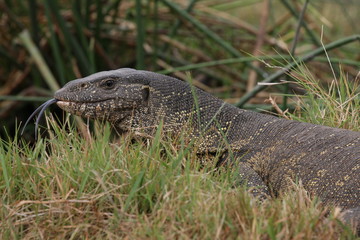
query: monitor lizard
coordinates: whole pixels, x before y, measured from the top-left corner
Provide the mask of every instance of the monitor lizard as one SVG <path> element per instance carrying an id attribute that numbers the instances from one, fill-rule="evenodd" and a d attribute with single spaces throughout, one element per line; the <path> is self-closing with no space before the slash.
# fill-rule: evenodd
<path id="1" fill-rule="evenodd" d="M 172 77 L 151 72 L 125 68 L 116 70 L 99 72 L 89 76 L 71 81 L 55 93 L 54 98 L 42 107 L 41 111 L 54 102 L 61 108 L 67 112 L 87 118 L 106 120 L 110 122 L 120 134 L 137 131 L 149 136 L 153 134 L 161 121 L 165 132 L 180 133 L 186 126 L 197 143 L 198 154 L 220 154 L 218 165 L 228 165 L 232 162 L 236 162 L 241 179 L 251 190 L 252 194 L 261 198 L 278 195 L 287 189 L 291 182 L 301 181 L 305 189 L 311 194 L 318 196 L 327 204 L 338 206 L 343 209 L 343 220 L 351 224 L 360 234 L 360 132 L 341 129 L 284 119 L 269 115 L 240 109 L 227 103 L 188 83 Z"/>

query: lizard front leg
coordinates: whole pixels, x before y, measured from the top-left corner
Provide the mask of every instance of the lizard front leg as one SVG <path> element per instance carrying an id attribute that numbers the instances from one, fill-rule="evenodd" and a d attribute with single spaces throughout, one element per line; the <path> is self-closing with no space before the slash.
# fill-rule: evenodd
<path id="1" fill-rule="evenodd" d="M 237 186 L 241 185 L 245 185 L 249 190 L 250 193 L 257 198 L 261 200 L 266 200 L 264 199 L 271 197 L 270 192 L 268 187 L 264 182 L 257 172 L 251 167 L 249 163 L 245 162 L 240 162 L 237 167 L 238 177 L 236 178 L 235 185 Z"/>

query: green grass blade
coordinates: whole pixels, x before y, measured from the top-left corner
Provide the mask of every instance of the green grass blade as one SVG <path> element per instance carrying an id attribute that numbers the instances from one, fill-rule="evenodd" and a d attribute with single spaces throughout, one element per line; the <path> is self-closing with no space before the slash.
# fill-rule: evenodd
<path id="1" fill-rule="evenodd" d="M 0 139 L 0 159 L 2 171 L 3 179 L 4 177 L 5 184 L 8 194 L 11 192 L 10 183 L 10 176 L 9 171 L 8 164 L 6 161 L 8 158 L 5 153 L 4 147 L 3 144 L 4 144 L 3 140 Z"/>
<path id="2" fill-rule="evenodd" d="M 53 75 L 42 56 L 39 50 L 36 46 L 31 39 L 29 32 L 25 29 L 23 32 L 19 34 L 19 38 L 34 60 L 41 73 L 48 85 L 52 91 L 56 91 L 59 87 L 59 86 L 55 79 Z"/>
<path id="3" fill-rule="evenodd" d="M 301 21 L 302 24 L 309 36 L 314 45 L 318 47 L 321 46 L 321 42 L 319 40 L 316 36 L 315 34 L 309 27 L 305 21 Z M 297 12 L 291 5 L 288 1 L 289 0 L 281 0 L 281 1 L 283 4 L 295 18 L 299 21 L 300 19 L 300 17 Z"/>
<path id="4" fill-rule="evenodd" d="M 86 57 L 89 61 L 88 70 L 91 74 L 96 72 L 96 64 L 94 60 L 94 58 L 95 52 L 94 54 L 93 40 L 90 40 L 90 44 L 86 37 L 84 32 L 85 26 L 82 19 L 81 14 L 78 9 L 77 6 L 76 2 L 74 2 L 73 5 L 72 9 L 73 15 L 75 19 L 74 24 L 75 22 L 75 27 L 77 30 L 78 37 L 80 44 L 84 50 Z M 100 31 L 97 28 L 96 31 Z M 96 32 L 95 34 L 95 39 L 96 37 Z M 98 27 L 97 24 L 96 27 Z M 97 23 L 98 25 L 98 20 Z"/>
<path id="5" fill-rule="evenodd" d="M 50 33 L 50 38 L 49 40 L 52 51 L 53 55 L 54 53 L 55 66 L 61 85 L 64 85 L 66 82 L 65 73 L 67 72 L 65 69 L 65 65 L 62 57 L 61 56 L 60 49 L 61 47 L 54 30 L 55 26 L 52 20 L 51 13 L 51 11 L 47 2 L 48 1 L 44 1 L 45 10 L 45 14 L 47 19 L 48 26 Z"/>
<path id="6" fill-rule="evenodd" d="M 60 10 L 59 6 L 58 5 L 57 0 L 46 0 L 49 5 L 49 6 L 57 21 L 65 39 L 68 43 L 75 55 L 79 63 L 81 70 L 84 75 L 90 75 L 92 67 L 91 69 L 90 63 L 84 53 L 83 47 L 79 44 L 77 40 L 70 31 L 64 19 L 61 15 L 59 10 Z"/>
<path id="7" fill-rule="evenodd" d="M 174 26 L 170 29 L 169 37 L 172 38 L 175 36 L 176 36 L 178 30 L 181 26 L 182 23 L 181 22 L 179 19 L 176 19 Z M 195 5 L 198 0 L 190 0 L 188 5 L 185 10 L 185 11 L 189 13 L 193 9 Z M 169 44 L 170 43 L 166 43 L 162 49 L 163 52 L 166 52 L 168 50 Z"/>
<path id="8" fill-rule="evenodd" d="M 135 195 L 139 189 L 144 178 L 146 169 L 144 169 L 140 171 L 140 172 L 136 177 L 136 179 L 133 185 L 132 186 L 128 196 L 125 202 L 124 208 L 124 212 L 126 212 L 128 209 Z"/>

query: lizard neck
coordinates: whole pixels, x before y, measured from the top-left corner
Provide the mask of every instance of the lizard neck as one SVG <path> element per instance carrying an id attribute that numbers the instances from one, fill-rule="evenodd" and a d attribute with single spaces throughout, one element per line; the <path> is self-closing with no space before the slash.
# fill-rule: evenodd
<path id="1" fill-rule="evenodd" d="M 159 84 L 151 87 L 152 91 L 147 111 L 141 111 L 152 115 L 146 119 L 156 119 L 151 124 L 155 127 L 162 119 L 163 123 L 163 130 L 166 132 L 173 132 L 178 133 L 188 128 L 191 133 L 191 137 L 198 139 L 200 148 L 204 151 L 212 151 L 217 152 L 222 148 L 228 148 L 240 139 L 248 139 L 257 128 L 255 119 L 258 114 L 237 108 L 199 89 L 191 87 L 188 83 L 174 84 Z M 144 123 L 149 125 L 149 120 Z M 242 127 L 237 123 L 241 123 Z"/>
<path id="2" fill-rule="evenodd" d="M 266 114 L 259 117 L 257 113 L 251 112 L 237 108 L 201 90 L 191 86 L 187 83 L 171 78 L 166 78 L 155 81 L 151 81 L 149 87 L 150 91 L 148 101 L 137 109 L 133 109 L 131 113 L 124 114 L 124 118 L 114 124 L 118 132 L 135 131 L 145 135 L 153 136 L 161 121 L 164 132 L 170 132 L 176 135 L 183 131 L 190 133 L 190 137 L 195 138 L 199 145 L 200 150 L 207 152 L 211 151 L 216 152 L 223 148 L 232 148 L 236 145 L 239 148 L 239 140 L 244 139 L 249 140 L 263 123 L 259 123 L 259 121 L 267 121 Z"/>

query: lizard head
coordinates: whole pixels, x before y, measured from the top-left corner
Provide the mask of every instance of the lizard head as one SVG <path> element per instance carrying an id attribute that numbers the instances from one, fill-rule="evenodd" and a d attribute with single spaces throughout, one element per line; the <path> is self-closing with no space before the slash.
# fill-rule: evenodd
<path id="1" fill-rule="evenodd" d="M 123 133 L 132 130 L 140 133 L 153 134 L 161 122 L 164 130 L 168 132 L 175 132 L 179 131 L 187 124 L 198 131 L 204 131 L 199 128 L 210 128 L 215 121 L 215 117 L 220 114 L 224 106 L 224 102 L 215 98 L 199 89 L 193 87 L 189 84 L 178 79 L 168 76 L 146 71 L 125 68 L 122 69 L 100 72 L 93 74 L 89 76 L 71 81 L 55 92 L 54 98 L 41 105 L 30 117 L 25 124 L 26 125 L 33 116 L 40 112 L 40 117 L 47 107 L 54 103 L 67 112 L 76 115 L 87 118 L 109 121 L 119 133 Z M 36 122 L 36 129 L 38 125 L 39 117 Z M 200 118 L 200 111 L 204 112 Z"/>
<path id="2" fill-rule="evenodd" d="M 86 77 L 70 81 L 55 93 L 53 98 L 43 104 L 30 116 L 26 122 L 22 132 L 30 120 L 39 112 L 39 116 L 36 121 L 36 130 L 38 127 L 40 118 L 48 106 L 54 103 L 67 112 L 87 118 L 102 120 L 106 120 L 112 123 L 119 133 L 122 133 L 133 129 L 144 131 L 151 134 L 161 120 L 172 126 L 167 128 L 180 126 L 179 119 L 186 118 L 192 103 L 191 90 L 188 84 L 171 77 L 151 72 L 125 68 L 122 69 L 99 72 Z"/>
<path id="3" fill-rule="evenodd" d="M 147 77 L 143 74 L 139 74 L 140 71 L 125 68 L 111 71 L 99 72 L 83 78 L 74 80 L 69 82 L 56 92 L 54 96 L 57 101 L 57 105 L 64 110 L 73 114 L 87 118 L 106 120 L 113 123 L 118 123 L 123 120 L 132 115 L 137 108 L 146 106 L 149 95 L 149 87 Z"/>

